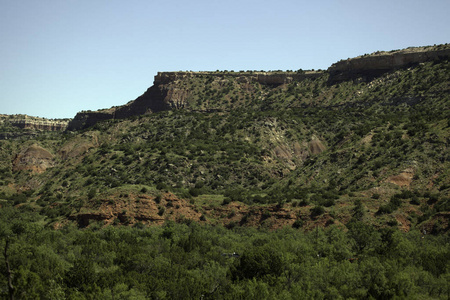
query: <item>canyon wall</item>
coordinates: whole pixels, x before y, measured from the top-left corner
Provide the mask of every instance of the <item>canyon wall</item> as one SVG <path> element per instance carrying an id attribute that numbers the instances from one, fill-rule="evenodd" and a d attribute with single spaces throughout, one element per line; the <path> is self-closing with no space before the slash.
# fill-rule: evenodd
<path id="1" fill-rule="evenodd" d="M 90 127 L 101 121 L 112 119 L 121 119 L 133 116 L 141 115 L 171 109 L 167 103 L 169 102 L 165 100 L 168 94 L 168 90 L 164 86 L 158 85 L 153 85 L 142 95 L 133 101 L 129 102 L 123 106 L 113 107 L 109 109 L 96 111 L 83 111 L 78 113 L 68 125 L 67 130 L 78 130 Z"/>
<path id="2" fill-rule="evenodd" d="M 68 119 L 49 119 L 24 115 L 0 115 L 0 124 L 9 124 L 16 127 L 23 129 L 35 130 L 48 131 L 62 131 L 66 130 L 70 120 Z"/>
<path id="3" fill-rule="evenodd" d="M 296 72 L 289 71 L 285 72 L 281 71 L 268 72 L 250 71 L 230 72 L 226 71 L 206 72 L 158 72 L 154 79 L 153 85 L 141 96 L 125 105 L 105 110 L 82 112 L 78 113 L 68 126 L 68 130 L 78 130 L 92 126 L 100 121 L 110 119 L 119 119 L 172 109 L 189 109 L 189 105 L 186 100 L 191 92 L 188 79 L 195 79 L 196 77 L 209 78 L 213 80 L 232 79 L 241 84 L 248 85 L 254 83 L 276 87 L 282 85 L 309 79 L 313 80 L 321 76 L 329 75 L 328 80 L 329 85 L 348 80 L 357 79 L 368 81 L 387 72 L 425 62 L 446 59 L 450 58 L 450 45 L 444 45 L 412 48 L 387 52 L 379 52 L 337 62 L 328 68 L 327 72 L 321 71 L 304 71 L 300 70 Z"/>
<path id="4" fill-rule="evenodd" d="M 158 72 L 154 80 L 154 85 L 167 84 L 175 81 L 198 76 L 208 76 L 218 78 L 233 77 L 240 81 L 244 80 L 248 82 L 257 82 L 261 84 L 272 85 L 277 85 L 286 84 L 295 81 L 301 81 L 307 79 L 315 79 L 324 73 L 317 71 L 310 71 L 288 72 L 279 71 L 269 72 L 250 71 L 236 72 L 219 71 L 215 72 L 187 72 L 179 71 L 177 72 Z"/>
<path id="5" fill-rule="evenodd" d="M 153 85 L 143 94 L 136 99 L 122 106 L 114 107 L 106 110 L 92 111 L 85 111 L 79 112 L 69 124 L 67 130 L 77 130 L 90 127 L 100 121 L 111 119 L 121 119 L 133 116 L 173 109 L 188 108 L 186 101 L 189 93 L 189 89 L 177 87 L 178 82 L 201 76 L 211 77 L 212 79 L 221 78 L 232 78 L 240 82 L 244 82 L 248 83 L 255 82 L 266 85 L 276 86 L 302 80 L 319 78 L 324 72 L 316 71 L 286 72 L 276 71 L 278 72 L 187 72 L 179 71 L 177 72 L 158 72 L 154 79 Z"/>
<path id="6" fill-rule="evenodd" d="M 412 48 L 402 50 L 386 52 L 377 52 L 369 55 L 365 55 L 350 59 L 340 61 L 327 68 L 330 75 L 328 82 L 332 84 L 344 81 L 358 78 L 362 78 L 366 80 L 370 80 L 384 73 L 398 69 L 413 66 L 413 65 L 429 61 L 436 61 L 450 58 L 450 46 L 446 45 L 439 45 L 441 46 L 436 46 Z"/>
<path id="7" fill-rule="evenodd" d="M 67 127 L 67 130 L 77 130 L 87 128 L 93 126 L 98 122 L 115 118 L 115 107 L 107 110 L 91 111 L 84 111 L 78 112 L 74 118 L 70 121 Z"/>

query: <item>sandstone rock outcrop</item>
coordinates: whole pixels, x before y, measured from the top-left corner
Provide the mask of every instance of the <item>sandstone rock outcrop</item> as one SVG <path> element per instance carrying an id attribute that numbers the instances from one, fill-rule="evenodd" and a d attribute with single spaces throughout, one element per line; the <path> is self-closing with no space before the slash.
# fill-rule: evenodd
<path id="1" fill-rule="evenodd" d="M 104 110 L 94 111 L 83 111 L 78 113 L 68 125 L 67 130 L 78 130 L 90 127 L 101 121 L 113 119 L 121 119 L 133 116 L 142 115 L 149 113 L 163 111 L 171 108 L 169 100 L 171 95 L 168 89 L 162 85 L 153 85 L 142 95 L 135 100 L 129 102 L 125 105 Z M 169 99 L 165 98 L 167 98 L 169 94 Z"/>
<path id="2" fill-rule="evenodd" d="M 54 166 L 54 156 L 47 150 L 36 144 L 34 144 L 28 147 L 27 147 L 14 157 L 13 162 L 13 166 L 12 170 L 15 172 L 20 171 L 30 171 L 36 173 L 40 173 L 44 172 L 48 168 Z"/>
<path id="3" fill-rule="evenodd" d="M 85 111 L 79 112 L 69 124 L 67 130 L 77 130 L 91 127 L 100 121 L 112 119 L 119 119 L 156 112 L 173 109 L 188 108 L 187 100 L 191 90 L 177 86 L 178 81 L 199 76 L 206 76 L 214 79 L 228 77 L 234 77 L 241 82 L 248 83 L 253 82 L 257 82 L 261 84 L 275 86 L 301 80 L 318 78 L 324 72 L 316 71 L 300 72 L 158 72 L 154 79 L 154 84 L 143 94 L 133 101 L 129 102 L 125 105 L 97 111 Z"/>
<path id="4" fill-rule="evenodd" d="M 301 81 L 308 78 L 313 79 L 317 78 L 324 73 L 317 71 L 312 71 L 288 72 L 279 71 L 269 72 L 257 71 L 235 72 L 183 72 L 158 72 L 154 80 L 154 85 L 167 84 L 175 81 L 197 76 L 209 76 L 217 78 L 224 77 L 235 77 L 240 82 L 257 82 L 261 84 L 272 85 L 279 85 L 289 83 L 293 81 Z"/>
<path id="5" fill-rule="evenodd" d="M 258 83 L 262 85 L 278 86 L 308 79 L 315 79 L 325 74 L 321 71 L 304 71 L 300 70 L 296 72 L 288 71 L 284 72 L 280 71 L 268 72 L 249 71 L 231 72 L 226 71 L 220 72 L 158 72 L 154 79 L 154 84 L 141 96 L 125 105 L 104 110 L 79 112 L 68 126 L 68 130 L 77 130 L 89 127 L 103 120 L 124 118 L 172 109 L 189 109 L 188 99 L 194 91 L 190 90 L 188 85 L 182 86 L 195 77 L 209 78 L 218 83 L 225 82 L 231 78 L 235 78 L 235 82 L 251 87 L 250 83 Z M 416 48 L 410 48 L 398 51 L 380 52 L 338 62 L 328 68 L 329 78 L 329 85 L 347 80 L 359 78 L 370 80 L 386 72 L 424 62 L 450 58 L 450 45 L 435 46 Z M 206 107 L 205 111 L 213 110 L 217 108 Z"/>
<path id="6" fill-rule="evenodd" d="M 24 115 L 0 115 L 0 123 L 8 123 L 16 127 L 23 129 L 35 130 L 46 131 L 64 131 L 67 127 L 70 119 L 49 119 Z"/>
<path id="7" fill-rule="evenodd" d="M 93 126 L 98 122 L 105 120 L 114 119 L 115 115 L 115 108 L 112 108 L 108 110 L 90 111 L 83 111 L 78 113 L 69 123 L 67 127 L 68 130 L 77 130 L 87 128 Z"/>
<path id="8" fill-rule="evenodd" d="M 343 81 L 359 78 L 370 80 L 386 72 L 410 66 L 428 61 L 436 61 L 450 58 L 450 45 L 441 45 L 437 46 L 410 48 L 402 50 L 386 52 L 378 52 L 368 55 L 361 56 L 354 58 L 340 61 L 327 68 L 330 75 L 329 80 L 329 84 L 337 83 Z"/>

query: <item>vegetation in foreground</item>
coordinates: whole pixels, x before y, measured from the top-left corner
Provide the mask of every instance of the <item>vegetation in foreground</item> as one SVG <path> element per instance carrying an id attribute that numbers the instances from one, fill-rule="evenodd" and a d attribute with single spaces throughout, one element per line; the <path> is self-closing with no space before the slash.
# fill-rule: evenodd
<path id="1" fill-rule="evenodd" d="M 0 247 L 2 251 L 0 294 L 6 299 L 12 292 L 18 299 L 84 299 L 265 298 L 326 299 L 335 298 L 416 299 L 449 297 L 449 247 L 450 175 L 449 152 L 450 126 L 449 61 L 442 60 L 388 73 L 370 81 L 358 80 L 329 85 L 326 73 L 316 79 L 274 86 L 239 81 L 223 73 L 219 80 L 206 76 L 188 78 L 175 84 L 192 92 L 187 100 L 189 108 L 158 113 L 122 120 L 110 120 L 80 132 L 52 133 L 20 130 L 5 123 L 0 124 L 4 139 L 0 141 Z"/>
<path id="2" fill-rule="evenodd" d="M 101 224 L 94 224 L 88 229 L 81 230 L 71 225 L 55 230 L 42 225 L 42 216 L 27 209 L 3 207 L 1 217 L 1 246 L 5 256 L 0 265 L 2 286 L 0 291 L 3 298 L 8 298 L 7 277 L 12 277 L 13 292 L 17 299 L 276 299 L 448 299 L 450 276 L 448 272 L 450 260 L 448 236 L 424 234 L 415 230 L 405 233 L 393 228 L 377 229 L 354 218 L 347 224 L 348 232 L 334 226 L 304 232 L 290 228 L 274 231 L 257 230 L 253 228 L 239 227 L 228 229 L 221 226 L 200 225 L 190 221 L 179 223 L 168 221 L 162 226 L 147 227 L 139 223 L 132 227 L 111 227 L 101 228 Z M 5 263 L 10 267 L 11 275 L 7 274 Z"/>

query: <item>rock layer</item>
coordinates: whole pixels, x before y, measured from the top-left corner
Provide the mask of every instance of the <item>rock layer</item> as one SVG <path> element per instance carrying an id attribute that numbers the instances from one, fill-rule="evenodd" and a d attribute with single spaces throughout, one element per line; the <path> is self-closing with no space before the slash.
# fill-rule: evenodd
<path id="1" fill-rule="evenodd" d="M 90 127 L 101 121 L 111 119 L 119 119 L 172 109 L 184 109 L 189 108 L 187 100 L 193 91 L 181 85 L 182 81 L 186 84 L 186 80 L 198 76 L 209 77 L 213 80 L 223 81 L 227 78 L 234 77 L 236 81 L 243 84 L 258 83 L 264 85 L 277 86 L 307 79 L 315 79 L 325 74 L 320 71 L 304 71 L 300 70 L 296 72 L 284 72 L 280 71 L 270 72 L 245 71 L 237 72 L 158 72 L 154 79 L 154 84 L 141 96 L 125 105 L 105 110 L 95 111 L 86 111 L 78 113 L 68 126 L 68 130 L 77 130 Z M 416 48 L 410 48 L 398 51 L 380 52 L 338 62 L 328 68 L 329 78 L 329 84 L 334 84 L 343 81 L 360 78 L 364 80 L 370 80 L 384 73 L 428 61 L 446 59 L 450 58 L 450 45 L 435 46 Z"/>
<path id="2" fill-rule="evenodd" d="M 448 59 L 450 56 L 450 46 L 444 45 L 430 47 L 409 48 L 402 50 L 387 52 L 379 52 L 350 59 L 340 61 L 327 68 L 330 75 L 329 81 L 331 84 L 358 78 L 369 80 L 382 74 L 393 70 L 402 68 L 429 61 L 437 61 L 443 59 Z"/>
<path id="3" fill-rule="evenodd" d="M 13 166 L 12 170 L 15 172 L 22 171 L 30 171 L 36 173 L 40 173 L 44 172 L 48 168 L 54 166 L 54 156 L 47 150 L 36 144 L 34 144 L 24 149 L 18 154 L 17 154 L 13 160 Z"/>
<path id="4" fill-rule="evenodd" d="M 196 77 L 197 76 L 207 76 L 215 79 L 223 77 L 234 77 L 240 82 L 250 83 L 251 82 L 257 82 L 261 84 L 276 86 L 289 83 L 293 81 L 299 81 L 307 79 L 314 79 L 322 75 L 323 72 L 308 71 L 304 72 L 299 72 L 158 72 L 154 79 L 154 84 L 141 96 L 125 105 L 104 110 L 94 111 L 83 111 L 78 113 L 68 126 L 67 130 L 77 130 L 90 127 L 101 121 L 111 119 L 121 119 L 129 117 L 167 110 L 187 108 L 188 106 L 186 99 L 189 97 L 190 90 L 177 86 L 178 81 Z"/>
<path id="5" fill-rule="evenodd" d="M 16 127 L 23 129 L 35 130 L 50 131 L 62 131 L 66 130 L 70 119 L 49 119 L 37 117 L 34 117 L 26 115 L 0 115 L 0 123 L 8 123 Z"/>

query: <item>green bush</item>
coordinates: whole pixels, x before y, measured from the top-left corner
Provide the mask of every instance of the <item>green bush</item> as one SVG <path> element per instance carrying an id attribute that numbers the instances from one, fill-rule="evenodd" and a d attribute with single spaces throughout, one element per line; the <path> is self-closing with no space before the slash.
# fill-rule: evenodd
<path id="1" fill-rule="evenodd" d="M 160 207 L 158 211 L 158 215 L 163 216 L 163 214 L 164 214 L 166 209 L 164 208 L 166 207 Z"/>
<path id="2" fill-rule="evenodd" d="M 231 198 L 227 197 L 223 199 L 222 204 L 223 205 L 227 205 L 231 203 L 232 202 Z"/>
<path id="3" fill-rule="evenodd" d="M 87 195 L 88 199 L 91 199 L 95 197 L 97 193 L 97 190 L 94 188 L 93 188 L 89 190 Z"/>
<path id="4" fill-rule="evenodd" d="M 316 205 L 315 207 L 311 209 L 311 215 L 312 217 L 316 217 L 323 214 L 325 211 L 324 207 L 320 205 Z"/>
<path id="5" fill-rule="evenodd" d="M 201 189 L 197 188 L 193 188 L 189 189 L 189 194 L 193 197 L 198 197 L 201 193 Z"/>
<path id="6" fill-rule="evenodd" d="M 264 247 L 258 247 L 244 253 L 237 262 L 230 270 L 232 281 L 239 281 L 245 279 L 249 279 L 258 278 L 267 280 L 271 283 L 275 283 L 274 279 L 283 273 L 284 266 L 282 258 L 280 254 L 272 248 L 262 246 Z"/>
<path id="7" fill-rule="evenodd" d="M 298 229 L 302 227 L 303 227 L 304 222 L 300 219 L 298 219 L 293 223 L 292 227 L 296 229 Z"/>

